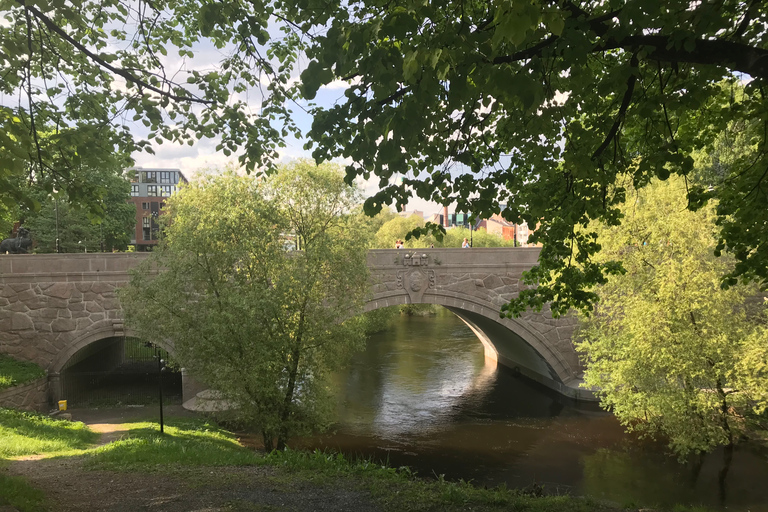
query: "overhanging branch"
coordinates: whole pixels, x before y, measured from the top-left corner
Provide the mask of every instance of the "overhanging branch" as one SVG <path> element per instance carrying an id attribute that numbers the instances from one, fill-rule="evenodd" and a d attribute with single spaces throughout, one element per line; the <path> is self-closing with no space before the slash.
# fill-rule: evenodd
<path id="1" fill-rule="evenodd" d="M 140 87 L 154 92 L 162 96 L 175 101 L 196 103 L 208 105 L 216 104 L 211 100 L 207 100 L 192 96 L 181 96 L 152 85 L 123 69 L 113 66 L 95 54 L 68 34 L 54 23 L 46 16 L 34 7 L 26 4 L 25 0 L 16 0 L 16 2 L 46 26 L 50 30 L 55 33 L 100 66 L 106 69 L 130 82 L 135 84 Z"/>

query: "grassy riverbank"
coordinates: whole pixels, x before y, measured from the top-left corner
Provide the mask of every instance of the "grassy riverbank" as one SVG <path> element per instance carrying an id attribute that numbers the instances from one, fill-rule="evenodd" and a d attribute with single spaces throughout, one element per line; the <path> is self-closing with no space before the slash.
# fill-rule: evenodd
<path id="1" fill-rule="evenodd" d="M 139 422 L 116 425 L 106 444 L 95 446 L 99 435 L 80 424 L 0 409 L 0 455 L 3 459 L 0 471 L 0 505 L 10 505 L 22 512 L 36 512 L 48 510 L 86 510 L 89 505 L 98 508 L 105 496 L 98 485 L 108 486 L 112 493 L 124 493 L 125 510 L 131 510 L 130 494 L 138 494 L 136 503 L 151 503 L 158 500 L 175 500 L 155 510 L 184 510 L 184 500 L 188 498 L 210 505 L 209 510 L 234 511 L 263 510 L 315 510 L 325 504 L 328 510 L 396 510 L 400 511 L 457 510 L 522 510 L 534 512 L 564 512 L 638 510 L 587 498 L 564 496 L 539 496 L 539 490 L 482 489 L 463 482 L 418 479 L 407 468 L 393 469 L 369 460 L 350 461 L 338 454 L 285 451 L 265 455 L 242 447 L 234 434 L 201 420 L 172 419 L 166 424 L 166 434 L 159 434 L 157 423 Z M 60 486 L 77 486 L 80 481 L 89 482 L 80 489 L 51 489 L 46 487 L 48 481 Z M 71 506 L 65 502 L 69 495 L 76 496 L 79 506 Z M 166 490 L 156 484 L 160 481 L 174 483 Z M 89 502 L 88 492 L 93 493 L 94 504 Z M 144 485 L 147 491 L 133 493 Z"/>
<path id="2" fill-rule="evenodd" d="M 7 388 L 25 383 L 41 377 L 45 375 L 45 371 L 35 363 L 19 361 L 5 354 L 0 354 L 0 391 Z"/>

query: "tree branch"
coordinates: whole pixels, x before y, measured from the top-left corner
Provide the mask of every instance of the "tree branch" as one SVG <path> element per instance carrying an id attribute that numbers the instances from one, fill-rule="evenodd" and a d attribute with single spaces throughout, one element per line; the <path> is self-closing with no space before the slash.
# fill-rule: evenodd
<path id="1" fill-rule="evenodd" d="M 596 160 L 608 146 L 616 135 L 624 119 L 632 97 L 637 78 L 636 69 L 638 64 L 637 53 L 634 53 L 630 61 L 631 74 L 627 81 L 626 90 L 616 118 L 612 126 L 602 144 L 596 149 L 591 158 L 592 160 Z"/>
<path id="2" fill-rule="evenodd" d="M 94 62 L 115 74 L 140 87 L 157 93 L 162 96 L 176 101 L 198 103 L 208 105 L 214 105 L 214 101 L 191 96 L 181 96 L 154 86 L 144 81 L 123 69 L 111 65 L 102 59 L 72 37 L 54 23 L 46 16 L 34 7 L 26 4 L 25 0 L 15 0 L 29 13 L 31 13 L 50 30 L 54 32 Z"/>

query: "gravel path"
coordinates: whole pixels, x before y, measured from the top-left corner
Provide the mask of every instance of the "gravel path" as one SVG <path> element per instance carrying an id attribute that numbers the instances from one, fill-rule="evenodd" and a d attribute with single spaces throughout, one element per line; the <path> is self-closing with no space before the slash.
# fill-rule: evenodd
<path id="1" fill-rule="evenodd" d="M 367 494 L 351 488 L 321 486 L 305 482 L 297 483 L 282 477 L 276 477 L 274 470 L 268 467 L 175 468 L 171 475 L 156 473 L 149 474 L 83 470 L 81 457 L 50 459 L 31 457 L 12 462 L 4 471 L 24 478 L 47 495 L 51 511 L 62 512 L 96 511 L 113 512 L 155 511 L 184 512 L 294 511 L 299 512 L 322 511 L 376 512 L 382 509 L 374 504 Z M 70 411 L 74 420 L 83 421 L 93 429 L 102 433 L 101 444 L 120 438 L 123 432 L 119 424 L 128 421 L 147 419 L 149 410 L 120 410 Z M 169 413 L 174 416 L 185 415 L 184 411 L 171 409 Z"/>

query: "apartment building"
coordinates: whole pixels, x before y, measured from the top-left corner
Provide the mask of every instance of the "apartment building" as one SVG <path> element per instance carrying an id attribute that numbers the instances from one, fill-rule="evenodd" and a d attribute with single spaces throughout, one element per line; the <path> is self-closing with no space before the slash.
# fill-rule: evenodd
<path id="1" fill-rule="evenodd" d="M 155 168 L 134 168 L 129 170 L 131 174 L 131 196 L 129 201 L 136 205 L 136 224 L 133 237 L 131 242 L 137 251 L 149 251 L 157 244 L 159 227 L 156 221 L 162 211 L 165 199 L 169 197 L 177 191 L 180 184 L 188 182 L 179 169 Z"/>

